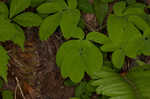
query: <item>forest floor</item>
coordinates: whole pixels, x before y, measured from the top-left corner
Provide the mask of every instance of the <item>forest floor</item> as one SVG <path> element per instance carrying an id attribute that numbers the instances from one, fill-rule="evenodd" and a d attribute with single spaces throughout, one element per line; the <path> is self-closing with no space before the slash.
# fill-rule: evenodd
<path id="1" fill-rule="evenodd" d="M 38 28 L 24 28 L 26 40 L 25 43 L 25 48 L 23 52 L 20 48 L 9 41 L 5 43 L 3 43 L 3 46 L 7 49 L 8 53 L 11 58 L 8 65 L 8 84 L 5 84 L 4 89 L 8 89 L 13 91 L 17 98 L 15 99 L 24 99 L 23 97 L 22 96 L 22 92 L 25 96 L 25 99 L 63 99 L 68 99 L 74 95 L 74 87 L 68 87 L 64 86 L 64 80 L 61 76 L 59 69 L 56 65 L 55 61 L 56 55 L 56 53 L 59 47 L 63 42 L 63 38 L 62 40 L 61 35 L 59 32 L 56 33 L 52 36 L 46 41 L 40 41 L 38 35 Z M 84 14 L 86 15 L 83 15 L 86 21 L 87 25 L 87 31 L 90 31 L 90 29 L 97 28 L 97 24 L 95 20 L 95 15 L 88 14 Z M 149 62 L 150 58 L 148 57 L 144 57 L 143 60 L 147 62 Z M 132 60 L 128 60 L 130 64 L 131 62 L 132 64 Z M 4 1 L 7 2 L 7 0 L 0 0 L 0 1 Z M 111 5 L 110 3 L 110 11 L 111 9 L 112 3 Z M 98 99 L 95 97 L 93 97 L 93 99 Z M 20 87 L 22 91 L 21 91 L 19 89 Z"/>

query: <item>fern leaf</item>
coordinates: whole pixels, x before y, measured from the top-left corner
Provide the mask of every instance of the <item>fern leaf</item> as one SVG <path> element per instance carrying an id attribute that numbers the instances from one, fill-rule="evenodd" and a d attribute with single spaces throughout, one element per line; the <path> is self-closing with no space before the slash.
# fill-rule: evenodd
<path id="1" fill-rule="evenodd" d="M 104 94 L 102 95 L 110 96 L 110 99 L 150 99 L 150 93 L 149 95 L 150 89 L 150 78 L 149 80 L 150 74 L 150 70 L 136 71 L 136 68 L 135 71 L 130 71 L 127 75 L 123 76 L 113 71 L 108 70 L 104 69 L 94 75 L 98 78 L 92 84 L 92 85 L 97 86 L 96 92 L 99 94 Z"/>
<path id="2" fill-rule="evenodd" d="M 11 18 L 24 10 L 30 6 L 31 0 L 11 0 L 10 7 L 10 18 Z"/>
<path id="3" fill-rule="evenodd" d="M 30 12 L 27 12 L 23 13 L 15 17 L 13 20 L 17 23 L 24 27 L 28 27 L 39 26 L 41 24 L 42 20 L 42 18 L 38 15 L 34 13 Z"/>
<path id="4" fill-rule="evenodd" d="M 7 83 L 7 72 L 8 68 L 7 66 L 9 58 L 9 57 L 6 50 L 1 46 L 0 47 L 0 77 L 2 77 Z"/>

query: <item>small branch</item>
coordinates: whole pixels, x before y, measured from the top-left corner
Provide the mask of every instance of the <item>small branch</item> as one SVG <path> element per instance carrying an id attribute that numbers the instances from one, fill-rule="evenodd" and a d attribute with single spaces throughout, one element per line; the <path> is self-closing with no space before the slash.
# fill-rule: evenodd
<path id="1" fill-rule="evenodd" d="M 26 99 L 23 92 L 18 79 L 19 78 L 15 77 L 17 84 L 16 88 L 17 87 L 20 89 L 21 94 L 23 98 L 24 99 Z M 16 90 L 17 90 L 18 89 L 16 89 Z"/>

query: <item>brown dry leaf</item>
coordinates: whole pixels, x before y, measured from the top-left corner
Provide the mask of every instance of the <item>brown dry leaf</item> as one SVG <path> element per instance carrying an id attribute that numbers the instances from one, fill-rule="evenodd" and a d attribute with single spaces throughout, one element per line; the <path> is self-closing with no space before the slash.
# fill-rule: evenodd
<path id="1" fill-rule="evenodd" d="M 36 97 L 36 93 L 35 90 L 27 83 L 25 82 L 23 83 L 24 87 L 24 91 L 28 93 L 32 99 L 34 99 Z"/>

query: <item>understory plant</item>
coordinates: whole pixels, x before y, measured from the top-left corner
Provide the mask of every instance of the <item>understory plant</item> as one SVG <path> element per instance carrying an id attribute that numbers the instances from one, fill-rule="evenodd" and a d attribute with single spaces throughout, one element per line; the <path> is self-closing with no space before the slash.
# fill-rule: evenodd
<path id="1" fill-rule="evenodd" d="M 47 40 L 55 32 L 61 32 L 64 42 L 59 49 L 56 56 L 56 65 L 60 68 L 61 74 L 64 79 L 68 78 L 72 80 L 73 84 L 78 84 L 75 95 L 76 96 L 70 99 L 87 99 L 91 97 L 93 92 L 94 92 L 109 99 L 150 99 L 150 90 L 149 85 L 150 69 L 149 65 L 136 65 L 130 70 L 125 73 L 120 73 L 125 64 L 125 59 L 132 59 L 136 60 L 140 55 L 149 56 L 150 54 L 150 23 L 150 16 L 147 9 L 145 4 L 136 2 L 136 0 L 119 0 L 116 2 L 113 0 L 94 0 L 92 4 L 87 0 L 10 0 L 6 3 L 0 1 L 0 69 L 0 77 L 7 83 L 7 72 L 8 68 L 7 65 L 10 58 L 6 50 L 2 45 L 2 43 L 7 41 L 11 41 L 20 46 L 24 51 L 24 41 L 25 43 L 24 29 L 32 27 L 39 27 L 39 33 L 38 33 L 40 40 Z M 100 29 L 102 33 L 96 31 L 92 31 L 88 33 L 84 33 L 84 31 L 80 26 L 81 16 L 81 12 L 86 13 L 90 13 L 95 14 L 100 27 L 105 27 Z M 89 82 L 82 81 L 86 74 L 90 80 Z M 106 65 L 106 58 L 105 55 L 111 55 L 107 61 L 111 66 Z M 109 5 L 110 3 L 114 4 L 112 8 L 112 13 L 109 9 Z M 106 29 L 104 23 L 104 19 L 106 19 Z M 33 10 L 32 12 L 29 10 Z"/>

